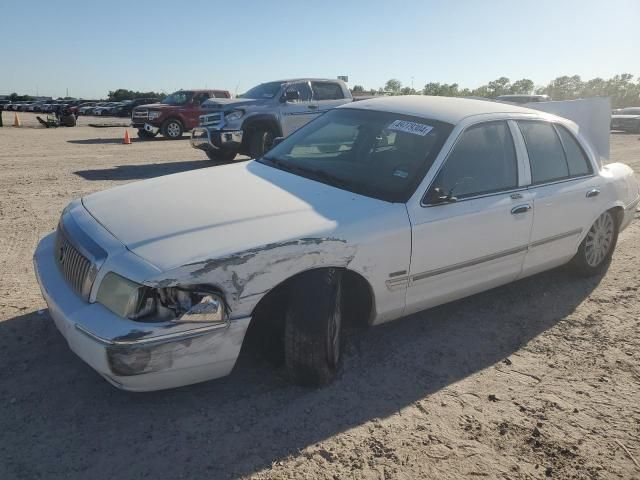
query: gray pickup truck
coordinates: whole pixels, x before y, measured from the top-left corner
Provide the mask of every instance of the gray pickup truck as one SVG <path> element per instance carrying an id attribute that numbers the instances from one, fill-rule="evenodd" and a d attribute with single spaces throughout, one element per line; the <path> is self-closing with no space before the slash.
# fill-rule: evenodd
<path id="1" fill-rule="evenodd" d="M 259 158 L 271 147 L 275 137 L 285 137 L 305 124 L 328 110 L 353 101 L 352 95 L 344 82 L 339 80 L 307 78 L 275 81 L 261 84 L 234 99 L 212 98 L 201 105 L 208 112 L 200 116 L 200 125 L 192 131 L 191 142 L 192 147 L 204 151 L 212 161 L 231 161 L 238 153 L 254 158 Z"/>

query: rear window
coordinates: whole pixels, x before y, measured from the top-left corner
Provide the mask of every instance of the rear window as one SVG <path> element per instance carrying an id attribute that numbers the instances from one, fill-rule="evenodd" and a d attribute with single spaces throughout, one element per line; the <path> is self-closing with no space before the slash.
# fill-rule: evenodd
<path id="1" fill-rule="evenodd" d="M 592 173 L 592 168 L 585 153 L 571 133 L 564 127 L 560 125 L 556 125 L 556 128 L 560 136 L 565 152 L 570 176 L 578 176 L 587 175 Z"/>
<path id="2" fill-rule="evenodd" d="M 552 124 L 544 122 L 528 121 L 518 121 L 519 127 L 523 135 L 527 148 L 531 169 L 532 183 L 536 184 L 559 180 L 569 177 L 569 171 L 563 148 L 559 138 Z"/>
<path id="3" fill-rule="evenodd" d="M 344 95 L 341 86 L 335 83 L 327 82 L 313 82 L 312 84 L 315 100 L 330 100 L 343 99 Z"/>

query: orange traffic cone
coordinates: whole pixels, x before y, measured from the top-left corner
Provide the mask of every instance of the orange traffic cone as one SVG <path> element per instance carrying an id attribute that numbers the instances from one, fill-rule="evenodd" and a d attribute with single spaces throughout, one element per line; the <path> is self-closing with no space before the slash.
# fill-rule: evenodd
<path id="1" fill-rule="evenodd" d="M 14 115 L 14 119 L 13 126 L 16 127 L 21 127 L 21 123 L 17 113 L 17 111 Z"/>
<path id="2" fill-rule="evenodd" d="M 130 144 L 132 143 L 129 135 L 128 130 L 125 130 L 124 141 L 123 139 L 123 144 Z"/>

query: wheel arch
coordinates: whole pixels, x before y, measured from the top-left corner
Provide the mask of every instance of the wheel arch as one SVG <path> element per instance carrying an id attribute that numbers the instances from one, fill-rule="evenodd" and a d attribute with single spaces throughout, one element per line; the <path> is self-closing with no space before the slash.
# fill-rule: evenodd
<path id="1" fill-rule="evenodd" d="M 370 325 L 375 315 L 375 293 L 369 281 L 360 273 L 346 267 L 333 267 L 325 265 L 298 272 L 280 282 L 262 297 L 255 306 L 251 314 L 252 318 L 250 328 L 254 333 L 268 331 L 270 335 L 275 331 L 284 331 L 284 319 L 290 292 L 290 287 L 305 274 L 330 268 L 337 268 L 343 272 L 343 311 L 346 324 L 355 327 L 362 327 Z"/>
<path id="2" fill-rule="evenodd" d="M 276 136 L 282 136 L 282 129 L 280 124 L 276 118 L 272 115 L 266 114 L 258 114 L 249 117 L 246 119 L 244 121 L 241 128 L 245 133 L 245 138 L 249 136 L 248 132 L 255 129 L 259 125 L 266 125 L 273 130 Z M 245 139 L 243 138 L 243 144 Z"/>

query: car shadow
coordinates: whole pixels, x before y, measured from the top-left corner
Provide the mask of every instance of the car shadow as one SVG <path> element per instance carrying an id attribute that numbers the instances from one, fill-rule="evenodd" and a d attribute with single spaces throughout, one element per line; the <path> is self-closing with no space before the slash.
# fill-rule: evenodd
<path id="1" fill-rule="evenodd" d="M 91 138 L 89 139 L 83 139 L 67 140 L 67 143 L 83 145 L 113 144 L 119 144 L 123 143 L 123 138 Z M 149 139 L 141 139 L 131 135 L 130 139 L 132 143 L 144 143 L 148 142 L 169 141 L 175 141 L 188 140 L 191 138 L 188 136 L 184 136 L 177 139 L 171 139 L 159 136 L 160 137 Z M 117 127 L 111 127 L 114 128 L 119 128 Z"/>
<path id="2" fill-rule="evenodd" d="M 289 386 L 282 372 L 261 359 L 251 348 L 244 348 L 233 373 L 226 378 L 172 390 L 148 393 L 132 393 L 116 390 L 71 352 L 46 311 L 20 315 L 0 323 L 1 397 L 4 403 L 0 427 L 4 433 L 0 448 L 4 461 L 0 463 L 0 478 L 47 478 L 51 472 L 58 472 L 61 477 L 103 479 L 119 477 L 178 478 L 228 478 L 250 475 L 323 440 L 377 418 L 388 417 L 466 377 L 497 364 L 504 369 L 511 368 L 502 361 L 573 312 L 598 284 L 601 278 L 577 279 L 564 269 L 558 269 L 377 327 L 351 333 L 346 342 L 343 368 L 333 384 L 318 390 Z M 490 392 L 478 391 L 471 393 L 485 399 Z"/>
<path id="3" fill-rule="evenodd" d="M 100 169 L 80 170 L 72 173 L 90 181 L 117 180 L 134 180 L 147 179 L 177 173 L 191 170 L 211 167 L 216 165 L 212 162 L 205 160 L 196 160 L 192 161 L 183 161 L 160 163 L 125 165 L 121 165 L 105 169 Z"/>

